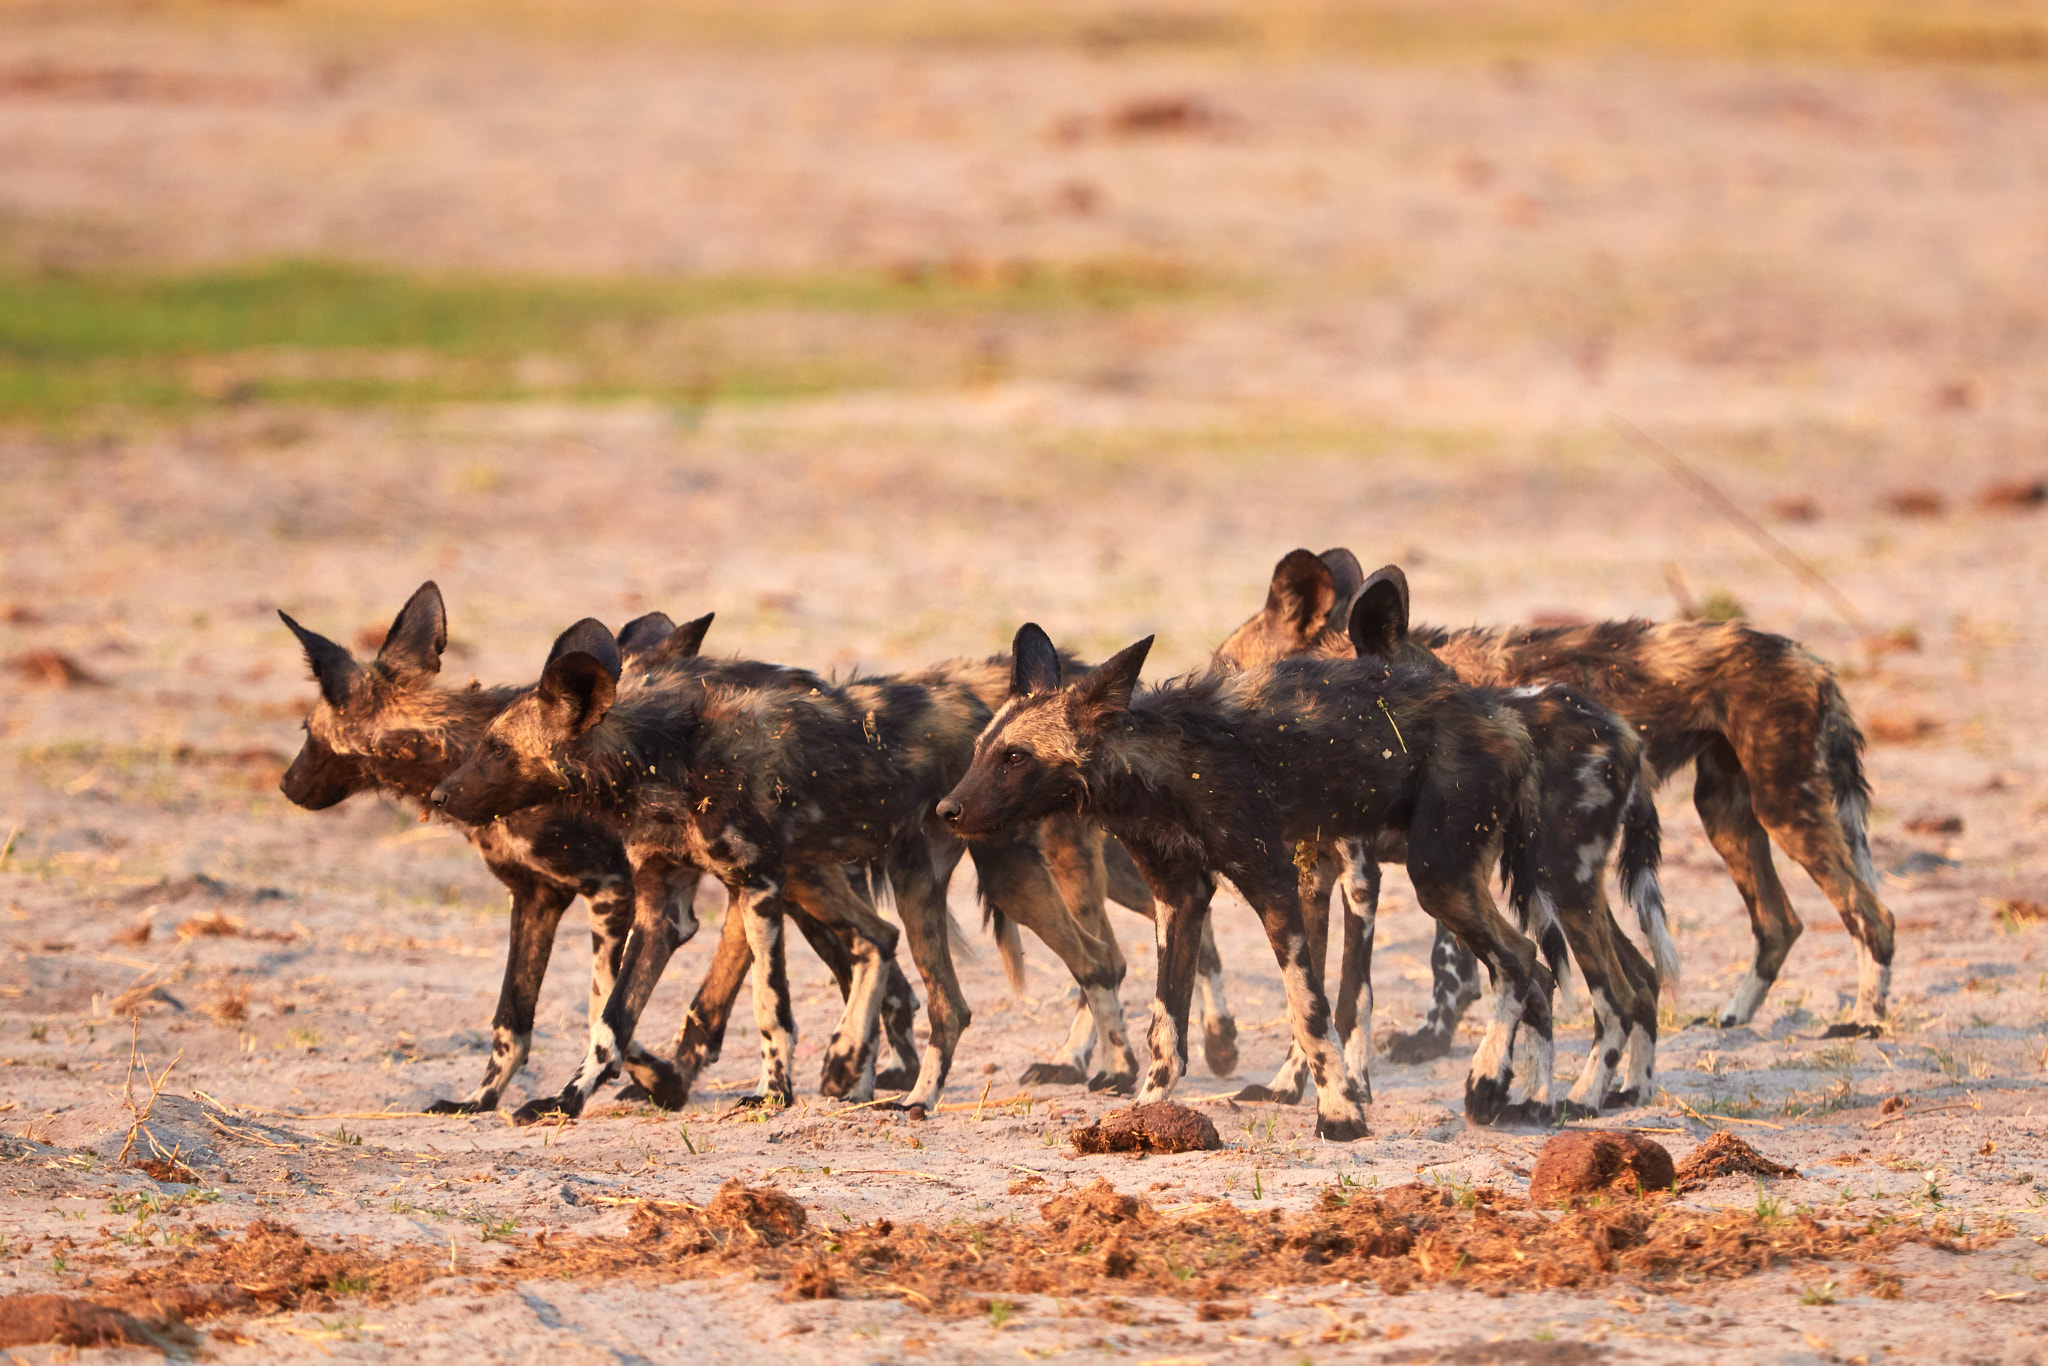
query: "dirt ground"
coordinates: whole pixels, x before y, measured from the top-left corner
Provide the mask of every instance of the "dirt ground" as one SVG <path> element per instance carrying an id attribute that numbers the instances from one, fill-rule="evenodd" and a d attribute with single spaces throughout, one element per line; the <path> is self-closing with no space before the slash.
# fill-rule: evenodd
<path id="1" fill-rule="evenodd" d="M 0 221 L 20 257 L 171 266 L 309 253 L 413 266 L 588 274 L 896 268 L 906 261 L 1168 259 L 1220 284 L 1187 297 L 975 339 L 1005 359 L 968 380 L 740 406 L 536 403 L 365 411 L 233 404 L 182 418 L 0 431 L 0 835 L 0 1293 L 103 1293 L 135 1268 L 266 1219 L 365 1256 L 430 1255 L 453 1272 L 405 1295 L 369 1288 L 214 1320 L 186 1347 L 222 1360 L 896 1361 L 1120 1356 L 1147 1361 L 2039 1361 L 2048 1343 L 2048 744 L 2036 722 L 2048 660 L 2048 510 L 1981 497 L 1995 483 L 2048 477 L 2041 299 L 2048 296 L 2048 97 L 2035 68 L 1798 67 L 1589 57 L 1429 64 L 1148 49 L 686 48 L 415 37 L 28 5 L 7 13 L 0 104 Z M 1154 678 L 1188 668 L 1255 607 L 1281 553 L 1337 545 L 1407 568 L 1419 619 L 1450 623 L 1674 613 L 1681 599 L 1729 605 L 1833 659 L 1871 739 L 1872 844 L 1900 930 L 1890 1026 L 1877 1040 L 1823 1041 L 1854 996 L 1851 942 L 1814 886 L 1780 860 L 1808 930 L 1752 1028 L 1703 1025 L 1748 961 L 1744 910 L 1676 781 L 1663 793 L 1665 889 L 1686 966 L 1659 1054 L 1657 1103 L 1611 1117 L 1685 1153 L 1727 1128 L 1800 1175 L 1721 1181 L 1682 1197 L 1689 1206 L 1963 1225 L 1975 1250 L 1903 1245 L 1874 1282 L 1843 1261 L 1784 1265 L 1739 1278 L 1512 1291 L 1310 1283 L 1261 1291 L 1243 1318 L 1208 1321 L 1172 1294 L 1083 1301 L 1023 1293 L 974 1315 L 928 1314 L 910 1293 L 794 1301 L 747 1269 L 687 1282 L 503 1274 L 506 1252 L 631 1233 L 638 1200 L 704 1203 L 731 1177 L 793 1195 L 815 1226 L 1036 1220 L 1048 1195 L 1102 1178 L 1176 1216 L 1206 1203 L 1308 1212 L 1334 1187 L 1522 1190 L 1545 1132 L 1468 1128 L 1458 1109 L 1471 1042 L 1433 1066 L 1375 1065 L 1371 1139 L 1319 1144 L 1310 1111 L 1233 1104 L 1286 1050 L 1279 974 L 1244 904 L 1225 894 L 1216 915 L 1244 1043 L 1237 1077 L 1189 1076 L 1181 1094 L 1216 1121 L 1225 1149 L 1166 1157 L 1074 1156 L 1064 1137 L 1112 1104 L 1012 1079 L 1059 1042 L 1071 1011 L 1054 961 L 1034 943 L 1027 997 L 1008 994 L 964 875 L 952 890 L 973 1017 L 942 1112 L 922 1123 L 818 1100 L 813 1066 L 837 999 L 815 962 L 793 959 L 806 1090 L 781 1116 L 730 1110 L 755 1070 L 739 1032 L 682 1116 L 609 1100 L 558 1129 L 415 1113 L 481 1075 L 506 934 L 502 893 L 459 836 L 381 800 L 307 814 L 275 790 L 311 690 L 276 608 L 345 641 L 380 628 L 423 578 L 448 595 L 454 676 L 526 680 L 575 617 L 719 613 L 707 648 L 829 669 L 893 669 L 1002 648 L 1025 618 L 1086 654 L 1158 632 Z M 1394 872 L 1380 923 L 1377 1033 L 1414 1026 L 1427 1002 L 1430 925 Z M 582 935 L 566 918 L 517 1102 L 556 1089 L 582 1053 Z M 1852 623 L 1613 422 L 1652 432 L 1826 575 L 1863 620 Z M 673 1031 L 714 934 L 672 965 L 645 1033 Z M 1152 991 L 1148 927 L 1115 911 L 1133 967 L 1123 1001 L 1138 1022 Z M 154 83 L 8 79 L 33 69 L 157 73 Z M 153 1138 L 194 1179 L 162 1183 L 132 1165 Z M 1129 109 L 1168 96 L 1199 112 L 1149 127 Z M 1591 1036 L 1583 1012 L 1560 1030 L 1561 1073 Z M 757 318 L 800 351 L 823 323 Z M 90 677 L 55 680 L 40 652 L 59 652 Z M 898 320 L 874 344 L 912 344 L 922 323 Z M 160 1076 L 148 1133 L 127 1141 Z"/>

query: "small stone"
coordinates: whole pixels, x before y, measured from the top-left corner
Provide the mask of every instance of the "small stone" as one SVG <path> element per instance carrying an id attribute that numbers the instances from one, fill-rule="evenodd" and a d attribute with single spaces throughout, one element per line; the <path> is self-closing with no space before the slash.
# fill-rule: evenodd
<path id="1" fill-rule="evenodd" d="M 1672 1157 L 1662 1145 L 1629 1131 L 1570 1130 L 1553 1137 L 1540 1151 L 1530 1178 L 1530 1205 L 1540 1207 L 1568 1203 L 1572 1198 L 1599 1193 L 1631 1196 L 1670 1189 L 1676 1176 Z"/>

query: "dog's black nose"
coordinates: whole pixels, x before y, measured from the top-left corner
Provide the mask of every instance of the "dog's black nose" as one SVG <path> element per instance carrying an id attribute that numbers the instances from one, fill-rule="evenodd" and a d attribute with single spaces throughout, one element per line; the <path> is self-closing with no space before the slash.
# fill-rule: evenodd
<path id="1" fill-rule="evenodd" d="M 448 788 L 444 783 L 436 786 L 430 794 L 429 800 L 434 807 L 439 808 L 445 807 L 450 795 Z"/>
<path id="2" fill-rule="evenodd" d="M 940 818 L 949 824 L 956 823 L 963 810 L 961 803 L 949 797 L 940 801 L 936 809 Z"/>

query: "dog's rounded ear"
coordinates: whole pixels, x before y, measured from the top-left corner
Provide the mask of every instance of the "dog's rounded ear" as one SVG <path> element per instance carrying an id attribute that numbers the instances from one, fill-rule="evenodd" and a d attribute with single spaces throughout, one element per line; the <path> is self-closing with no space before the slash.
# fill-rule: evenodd
<path id="1" fill-rule="evenodd" d="M 1359 658 L 1383 658 L 1391 655 L 1407 639 L 1409 627 L 1409 592 L 1404 573 L 1396 566 L 1388 565 L 1368 576 L 1353 604 L 1349 619 L 1348 632 Z"/>
<path id="2" fill-rule="evenodd" d="M 1035 623 L 1025 623 L 1017 632 L 1013 642 L 1013 673 L 1011 692 L 1012 697 L 1023 697 L 1057 691 L 1061 685 L 1061 665 L 1056 649 L 1045 632 Z"/>
<path id="3" fill-rule="evenodd" d="M 379 651 L 376 664 L 387 676 L 400 683 L 413 683 L 438 674 L 447 642 L 446 613 L 440 590 L 433 581 L 427 581 L 415 592 L 396 616 Z"/>
<path id="4" fill-rule="evenodd" d="M 1364 572 L 1358 559 L 1348 548 L 1337 547 L 1324 551 L 1318 558 L 1327 566 L 1332 575 L 1334 596 L 1332 605 L 1325 619 L 1325 629 L 1342 632 L 1346 627 L 1350 609 L 1365 580 Z"/>
<path id="5" fill-rule="evenodd" d="M 1097 667 L 1076 689 L 1078 700 L 1100 713 L 1120 713 L 1128 710 L 1144 663 L 1155 638 L 1149 636 L 1122 650 Z"/>
<path id="6" fill-rule="evenodd" d="M 281 609 L 278 615 L 298 639 L 313 675 L 328 703 L 338 709 L 344 706 L 361 678 L 362 670 L 344 646 L 303 627 Z"/>
<path id="7" fill-rule="evenodd" d="M 589 655 L 603 666 L 615 683 L 621 675 L 622 665 L 618 643 L 608 629 L 595 618 L 584 618 L 559 635 L 551 647 L 548 657 L 549 664 L 568 654 L 580 652 Z"/>
<path id="8" fill-rule="evenodd" d="M 665 614 L 657 611 L 645 614 L 630 621 L 618 632 L 616 643 L 623 659 L 644 660 L 658 650 L 673 637 L 677 629 L 673 621 Z"/>
<path id="9" fill-rule="evenodd" d="M 1264 611 L 1268 617 L 1284 623 L 1303 637 L 1311 637 L 1321 629 L 1336 599 L 1335 583 L 1330 567 L 1304 548 L 1288 552 L 1275 567 Z"/>
<path id="10" fill-rule="evenodd" d="M 537 692 L 548 720 L 569 738 L 578 737 L 602 721 L 615 700 L 621 665 L 617 645 L 608 629 L 594 619 L 585 618 L 564 632 L 555 642 Z"/>

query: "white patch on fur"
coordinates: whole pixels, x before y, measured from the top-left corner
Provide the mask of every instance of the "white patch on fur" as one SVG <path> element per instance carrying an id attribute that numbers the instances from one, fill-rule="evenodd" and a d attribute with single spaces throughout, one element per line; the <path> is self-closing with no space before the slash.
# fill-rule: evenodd
<path id="1" fill-rule="evenodd" d="M 1267 1084 L 1267 1089 L 1278 1096 L 1298 1101 L 1309 1080 L 1309 1067 L 1307 1058 L 1298 1044 L 1294 1044 Z"/>
<path id="2" fill-rule="evenodd" d="M 887 963 L 878 946 L 856 933 L 850 947 L 853 958 L 845 1007 L 825 1051 L 827 1065 L 844 1060 L 854 1062 L 866 1078 L 867 1095 L 856 1096 L 851 1090 L 842 1098 L 864 1100 L 871 1097 Z M 863 1084 L 857 1080 L 855 1090 Z"/>
<path id="3" fill-rule="evenodd" d="M 1083 988 L 1096 1037 L 1102 1044 L 1101 1069 L 1106 1074 L 1135 1076 L 1138 1064 L 1125 1029 L 1121 1004 L 1115 992 L 1107 987 Z"/>
<path id="4" fill-rule="evenodd" d="M 1654 1037 L 1639 1025 L 1629 1027 L 1627 1052 L 1624 1069 L 1622 1090 L 1634 1091 L 1643 1101 L 1649 1100 L 1648 1087 L 1654 1072 L 1656 1046 Z"/>
<path id="5" fill-rule="evenodd" d="M 741 915 L 747 940 L 754 956 L 752 968 L 753 1002 L 756 1025 L 761 1037 L 762 1066 L 760 1095 L 772 1095 L 779 1086 L 792 1084 L 796 1040 L 795 1026 L 784 1027 L 781 1019 L 784 1003 L 776 991 L 771 977 L 774 952 L 782 937 L 783 926 L 781 916 L 761 913 L 760 904 L 766 898 L 753 889 L 745 889 L 735 900 L 734 912 Z"/>
<path id="6" fill-rule="evenodd" d="M 1745 972 L 1720 1014 L 1720 1022 L 1725 1026 L 1748 1025 L 1770 990 L 1771 983 L 1761 979 L 1752 969 Z"/>
<path id="7" fill-rule="evenodd" d="M 1581 811 L 1594 811 L 1610 806 L 1619 806 L 1611 775 L 1611 757 L 1604 749 L 1592 749 L 1580 757 L 1578 776 L 1581 792 L 1574 808 Z"/>
<path id="8" fill-rule="evenodd" d="M 1511 1069 L 1511 1057 L 1519 1011 L 1503 983 L 1492 992 L 1492 1007 L 1487 1028 L 1475 1050 L 1469 1070 L 1469 1078 L 1490 1080 L 1506 1075 Z"/>
<path id="9" fill-rule="evenodd" d="M 1639 925 L 1652 950 L 1652 957 L 1657 969 L 1661 992 L 1674 1001 L 1682 972 L 1681 956 L 1670 934 L 1658 875 L 1653 869 L 1643 869 L 1636 875 L 1623 880 L 1623 896 L 1636 913 Z"/>
<path id="10" fill-rule="evenodd" d="M 1857 947 L 1859 979 L 1855 1022 L 1861 1024 L 1879 1024 L 1884 1020 L 1892 968 L 1878 962 L 1868 948 L 1859 943 Z"/>
<path id="11" fill-rule="evenodd" d="M 1086 1075 L 1089 1067 L 1095 1035 L 1093 1012 L 1087 1003 L 1082 1002 L 1075 1011 L 1068 1037 L 1051 1061 L 1052 1066 L 1071 1066 Z M 1069 995 L 1079 996 L 1078 986 Z"/>
<path id="12" fill-rule="evenodd" d="M 1215 1027 L 1232 1016 L 1226 997 L 1224 975 L 1220 969 L 1216 972 L 1200 976 L 1198 981 L 1202 996 L 1203 1014 L 1205 1024 Z"/>
<path id="13" fill-rule="evenodd" d="M 1179 1032 L 1164 1002 L 1155 998 L 1151 1006 L 1151 1016 L 1148 1037 L 1152 1060 L 1137 1098 L 1137 1104 L 1151 1103 L 1168 1099 L 1181 1074 Z"/>
<path id="14" fill-rule="evenodd" d="M 1576 852 L 1578 862 L 1577 881 L 1580 886 L 1591 886 L 1601 877 L 1610 848 L 1606 840 L 1594 840 L 1581 845 Z"/>
<path id="15" fill-rule="evenodd" d="M 1527 923 L 1522 926 L 1524 934 L 1540 947 L 1550 933 L 1561 933 L 1556 902 L 1547 887 L 1539 885 L 1531 892 L 1526 901 Z M 1568 951 L 1554 982 L 1557 993 L 1555 1015 L 1569 1015 L 1576 1013 L 1571 956 Z"/>
<path id="16" fill-rule="evenodd" d="M 1566 1098 L 1571 1102 L 1597 1110 L 1611 1088 L 1613 1069 L 1605 1059 L 1611 1050 L 1618 1055 L 1625 1041 L 1625 1032 L 1614 1002 L 1605 990 L 1593 989 L 1591 996 L 1596 1025 L 1589 1060 Z"/>

